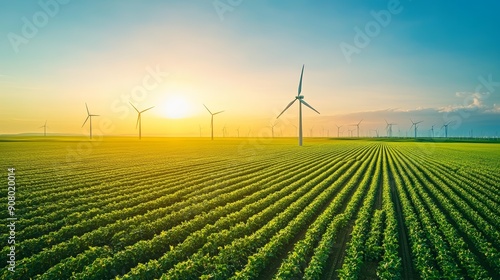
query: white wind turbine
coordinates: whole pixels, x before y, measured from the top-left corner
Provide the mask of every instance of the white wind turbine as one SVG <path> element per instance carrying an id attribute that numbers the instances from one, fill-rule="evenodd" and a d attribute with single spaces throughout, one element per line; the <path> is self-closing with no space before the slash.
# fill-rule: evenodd
<path id="1" fill-rule="evenodd" d="M 44 128 L 44 137 L 46 137 L 46 132 L 47 124 L 46 126 L 47 122 L 47 119 L 45 123 L 43 126 L 39 127 L 40 128 Z"/>
<path id="2" fill-rule="evenodd" d="M 361 120 L 356 124 L 350 125 L 352 126 L 356 126 L 357 128 L 357 136 L 359 139 L 359 126 L 363 119 Z"/>
<path id="3" fill-rule="evenodd" d="M 445 130 L 445 138 L 449 137 L 448 136 L 448 127 L 451 122 L 449 122 L 445 124 L 440 128 L 443 128 L 444 126 Z"/>
<path id="4" fill-rule="evenodd" d="M 83 127 L 87 121 L 88 120 L 90 119 L 90 139 L 92 139 L 92 117 L 95 117 L 100 115 L 90 114 L 87 104 L 88 103 L 85 103 L 88 116 L 87 117 L 85 121 L 82 126 Z"/>
<path id="5" fill-rule="evenodd" d="M 395 123 L 388 123 L 386 119 L 385 121 L 387 125 L 386 128 L 387 132 L 387 136 L 390 137 L 394 136 L 393 135 L 393 133 L 392 126 L 395 125 L 397 124 Z"/>
<path id="6" fill-rule="evenodd" d="M 411 129 L 411 127 L 415 127 L 414 128 L 414 133 L 416 139 L 417 137 L 417 125 L 422 122 L 424 121 L 415 122 L 414 123 L 412 119 L 410 119 L 412 123 L 412 126 L 409 128 Z"/>
<path id="7" fill-rule="evenodd" d="M 144 110 L 140 111 L 131 103 L 129 104 L 137 111 L 138 115 L 138 116 L 136 124 L 136 128 L 139 127 L 139 138 L 141 141 L 142 137 L 142 127 L 141 129 L 142 123 L 142 113 L 151 109 L 155 107 L 153 106 L 148 108 Z"/>
<path id="8" fill-rule="evenodd" d="M 317 113 L 320 114 L 320 113 L 306 102 L 304 101 L 304 97 L 301 93 L 302 87 L 302 81 L 304 68 L 304 64 L 301 71 L 301 74 L 298 89 L 298 94 L 293 101 L 290 102 L 282 112 L 278 115 L 277 119 L 291 106 L 292 106 L 295 101 L 299 100 L 299 127 L 298 146 L 302 146 L 303 139 L 302 126 L 302 104 L 303 104 L 311 109 Z"/>
<path id="9" fill-rule="evenodd" d="M 277 124 L 279 122 L 276 121 L 268 127 L 272 128 L 271 129 L 272 134 L 272 138 L 274 138 L 274 128 Z"/>
<path id="10" fill-rule="evenodd" d="M 340 133 L 340 129 L 342 126 L 343 125 L 340 126 L 336 125 L 337 129 L 337 138 L 339 138 Z"/>
<path id="11" fill-rule="evenodd" d="M 348 129 L 349 133 L 349 137 L 353 138 L 351 137 L 353 137 L 353 133 L 352 132 L 356 129 Z"/>
<path id="12" fill-rule="evenodd" d="M 214 115 L 216 115 L 225 111 L 221 111 L 214 113 L 211 112 L 206 105 L 203 104 L 203 105 L 206 109 L 211 115 L 211 140 L 213 140 L 213 121 Z"/>

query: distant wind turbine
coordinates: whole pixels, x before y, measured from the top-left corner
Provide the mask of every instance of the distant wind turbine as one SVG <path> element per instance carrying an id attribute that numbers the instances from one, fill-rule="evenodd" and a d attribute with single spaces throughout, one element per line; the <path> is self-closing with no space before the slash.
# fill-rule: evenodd
<path id="1" fill-rule="evenodd" d="M 239 127 L 235 130 L 237 130 L 238 139 L 240 136 L 240 132 Z"/>
<path id="2" fill-rule="evenodd" d="M 223 136 L 225 139 L 226 135 L 226 125 L 224 124 L 222 131 Z"/>
<path id="3" fill-rule="evenodd" d="M 298 94 L 293 101 L 291 101 L 283 111 L 279 114 L 277 118 L 279 118 L 295 101 L 299 100 L 299 133 L 298 142 L 299 146 L 302 146 L 303 139 L 302 130 L 302 104 L 303 104 L 311 109 L 317 113 L 320 114 L 320 113 L 306 102 L 304 101 L 304 97 L 301 93 L 302 87 L 302 82 L 304 67 L 304 65 L 303 65 L 300 78 L 298 89 Z"/>
<path id="4" fill-rule="evenodd" d="M 88 116 L 87 117 L 85 121 L 82 126 L 83 127 L 87 121 L 88 120 L 90 119 L 90 139 L 92 139 L 92 117 L 95 117 L 100 115 L 90 114 L 87 104 L 88 103 L 85 103 Z"/>
<path id="5" fill-rule="evenodd" d="M 295 129 L 295 135 L 298 135 L 298 127 L 296 125 L 292 124 L 291 124 Z"/>
<path id="6" fill-rule="evenodd" d="M 387 135 L 388 137 L 392 137 L 393 136 L 393 132 L 392 127 L 394 125 L 396 125 L 396 123 L 388 123 L 386 119 L 385 121 L 387 125 L 386 124 Z"/>
<path id="7" fill-rule="evenodd" d="M 138 115 L 138 116 L 136 124 L 136 128 L 139 127 L 139 137 L 140 141 L 142 138 L 141 130 L 142 120 L 142 113 L 151 109 L 155 107 L 150 107 L 144 110 L 140 111 L 131 103 L 129 104 L 137 111 Z"/>
<path id="8" fill-rule="evenodd" d="M 277 121 L 276 121 L 268 127 L 272 128 L 271 129 L 272 133 L 272 138 L 274 138 L 274 127 L 277 125 Z"/>
<path id="9" fill-rule="evenodd" d="M 357 124 L 353 124 L 350 126 L 356 126 L 357 128 L 357 136 L 359 139 L 359 126 L 362 121 L 361 119 Z"/>
<path id="10" fill-rule="evenodd" d="M 214 115 L 220 114 L 221 113 L 225 111 L 221 111 L 214 113 L 212 113 L 205 104 L 203 104 L 206 109 L 211 115 L 211 140 L 213 140 L 213 123 Z"/>
<path id="11" fill-rule="evenodd" d="M 432 125 L 430 130 L 431 132 L 431 138 L 435 137 L 434 136 L 434 125 Z"/>
<path id="12" fill-rule="evenodd" d="M 45 124 L 42 126 L 38 128 L 42 128 L 43 126 L 44 129 L 44 137 L 46 137 L 46 133 L 47 123 L 47 119 L 45 123 Z"/>
<path id="13" fill-rule="evenodd" d="M 424 122 L 422 121 L 414 122 L 412 121 L 414 120 L 410 119 L 412 123 L 412 126 L 409 128 L 411 129 L 411 127 L 415 127 L 414 128 L 414 134 L 415 136 L 413 137 L 417 138 L 417 126 L 418 124 Z"/>
<path id="14" fill-rule="evenodd" d="M 452 122 L 449 122 L 445 124 L 441 127 L 443 128 L 444 126 L 445 130 L 445 138 L 449 137 L 448 136 L 448 125 Z"/>
<path id="15" fill-rule="evenodd" d="M 348 129 L 349 133 L 349 135 L 351 138 L 352 136 L 353 138 L 352 133 L 355 129 Z"/>
<path id="16" fill-rule="evenodd" d="M 337 138 L 339 138 L 340 133 L 340 129 L 342 126 L 343 125 L 340 126 L 336 125 L 337 129 Z"/>

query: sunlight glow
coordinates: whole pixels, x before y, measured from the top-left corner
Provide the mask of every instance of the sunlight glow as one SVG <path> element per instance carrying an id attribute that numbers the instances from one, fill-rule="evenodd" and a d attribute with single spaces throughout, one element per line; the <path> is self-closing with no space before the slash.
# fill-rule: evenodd
<path id="1" fill-rule="evenodd" d="M 172 119 L 178 119 L 185 118 L 191 115 L 193 110 L 192 106 L 184 96 L 180 95 L 171 95 L 165 100 L 161 106 L 161 110 L 160 113 L 165 117 Z"/>

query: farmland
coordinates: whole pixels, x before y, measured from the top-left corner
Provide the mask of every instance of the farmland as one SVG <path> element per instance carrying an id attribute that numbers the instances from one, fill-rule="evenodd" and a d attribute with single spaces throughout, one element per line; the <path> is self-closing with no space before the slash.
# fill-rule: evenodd
<path id="1" fill-rule="evenodd" d="M 7 168 L 15 168 L 16 198 L 15 272 L 8 271 L 6 265 L 0 275 L 1 279 L 311 279 L 500 279 L 500 145 L 492 143 L 455 143 L 309 139 L 304 147 L 296 147 L 296 139 L 161 139 L 106 138 L 90 142 L 75 138 L 54 137 L 49 141 L 18 139 L 0 142 L 4 179 L 7 183 Z M 7 228 L 2 226 L 1 235 L 3 260 L 10 251 Z M 7 186 L 2 191 L 2 220 L 7 220 Z"/>

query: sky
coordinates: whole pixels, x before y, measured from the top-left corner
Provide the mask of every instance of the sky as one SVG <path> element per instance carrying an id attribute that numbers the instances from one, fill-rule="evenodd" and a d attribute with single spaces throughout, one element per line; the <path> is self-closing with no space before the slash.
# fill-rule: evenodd
<path id="1" fill-rule="evenodd" d="M 291 106 L 277 121 L 278 114 L 296 97 L 301 68 L 305 64 L 302 90 L 305 100 L 321 114 L 303 107 L 304 136 L 337 136 L 337 124 L 345 137 L 361 119 L 360 134 L 364 136 L 386 135 L 386 121 L 394 123 L 393 134 L 404 136 L 410 134 L 411 121 L 422 121 L 418 127 L 420 136 L 430 136 L 433 125 L 435 137 L 444 134 L 443 124 L 449 123 L 449 136 L 497 136 L 500 129 L 500 1 L 412 1 L 408 0 L 346 1 L 274 1 L 254 0 L 176 1 L 60 0 L 16 1 L 0 0 L 0 134 L 41 133 L 46 120 L 48 134 L 88 135 L 89 123 L 82 127 L 87 115 L 85 103 L 96 117 L 92 117 L 94 133 L 108 135 L 137 135 L 137 114 L 130 103 L 140 110 L 155 107 L 141 115 L 143 136 L 210 136 L 210 116 L 203 104 L 213 112 L 224 111 L 214 117 L 214 135 L 221 136 L 225 127 L 226 136 L 268 136 L 273 125 L 275 135 L 296 136 L 298 105 Z"/>

